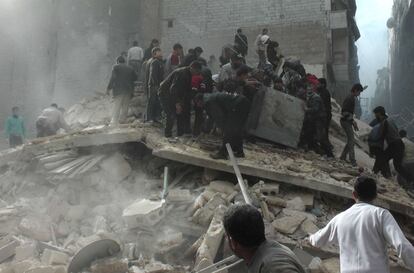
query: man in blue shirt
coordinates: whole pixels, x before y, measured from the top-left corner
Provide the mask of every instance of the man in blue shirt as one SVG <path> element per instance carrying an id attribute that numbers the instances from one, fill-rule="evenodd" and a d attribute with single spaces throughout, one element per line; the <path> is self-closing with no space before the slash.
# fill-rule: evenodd
<path id="1" fill-rule="evenodd" d="M 10 140 L 9 141 L 10 148 L 14 148 L 17 146 L 22 145 L 24 140 L 26 131 L 23 119 L 19 116 L 19 108 L 17 107 L 13 107 L 12 110 L 12 116 L 8 117 L 6 121 L 5 130 L 6 137 Z"/>

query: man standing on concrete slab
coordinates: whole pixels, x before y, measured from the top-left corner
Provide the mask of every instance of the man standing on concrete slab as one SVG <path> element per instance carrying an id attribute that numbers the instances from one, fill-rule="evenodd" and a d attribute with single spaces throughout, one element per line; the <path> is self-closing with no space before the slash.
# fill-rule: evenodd
<path id="1" fill-rule="evenodd" d="M 184 56 L 183 55 L 183 48 L 181 44 L 178 43 L 173 46 L 173 50 L 171 54 L 167 57 L 165 67 L 165 76 L 167 76 L 176 69 L 178 68 L 183 61 Z"/>
<path id="2" fill-rule="evenodd" d="M 113 126 L 126 122 L 130 100 L 133 95 L 135 84 L 136 79 L 137 81 L 137 76 L 133 68 L 127 65 L 124 57 L 118 57 L 117 61 L 117 65 L 113 66 L 112 75 L 110 81 L 107 88 L 107 92 L 108 96 L 112 89 L 113 96 L 115 101 L 114 110 L 111 121 L 110 125 Z"/>
<path id="3" fill-rule="evenodd" d="M 132 67 L 136 73 L 139 78 L 139 76 L 141 71 L 143 56 L 144 55 L 143 50 L 142 48 L 138 46 L 138 42 L 136 41 L 133 42 L 133 47 L 131 47 L 128 51 L 127 57 L 127 61 L 128 65 Z"/>
<path id="4" fill-rule="evenodd" d="M 248 40 L 246 36 L 245 34 L 244 36 L 242 29 L 240 28 L 236 31 L 234 42 L 236 51 L 244 57 L 247 56 L 248 52 Z"/>
<path id="5" fill-rule="evenodd" d="M 265 228 L 262 216 L 257 209 L 250 205 L 234 205 L 229 208 L 224 217 L 223 223 L 230 248 L 236 256 L 244 260 L 250 273 L 304 273 L 305 271 L 295 254 L 287 247 L 277 242 L 267 240 L 265 236 Z"/>
<path id="6" fill-rule="evenodd" d="M 70 132 L 71 128 L 66 122 L 63 116 L 63 112 L 59 109 L 57 104 L 54 103 L 49 107 L 43 110 L 41 114 L 37 119 L 36 124 L 37 133 L 37 137 L 46 137 L 56 135 L 59 129 L 63 129 L 67 132 Z"/>
<path id="7" fill-rule="evenodd" d="M 19 115 L 19 108 L 17 107 L 13 107 L 12 110 L 12 114 L 11 116 L 7 118 L 5 126 L 5 134 L 9 141 L 9 144 L 10 148 L 14 148 L 23 144 L 25 139 L 26 131 L 24 122 L 23 118 Z"/>
<path id="8" fill-rule="evenodd" d="M 226 144 L 229 143 L 233 150 L 235 156 L 241 158 L 245 157 L 243 146 L 243 135 L 250 110 L 251 103 L 245 96 L 236 94 L 230 94 L 221 92 L 210 94 L 200 94 L 195 98 L 195 102 L 199 107 L 203 107 L 209 116 L 223 132 L 223 142 L 220 149 L 217 153 L 209 155 L 214 159 L 227 159 L 227 155 Z"/>
<path id="9" fill-rule="evenodd" d="M 354 135 L 354 130 L 359 131 L 356 121 L 354 120 L 355 106 L 355 98 L 359 97 L 364 88 L 361 84 L 358 83 L 353 86 L 351 90 L 351 95 L 347 96 L 343 103 L 342 108 L 342 115 L 340 123 L 345 132 L 347 138 L 347 142 L 342 153 L 340 157 L 341 160 L 345 161 L 348 155 L 351 163 L 354 166 L 358 166 L 355 159 L 354 142 L 355 142 Z"/>
<path id="10" fill-rule="evenodd" d="M 161 114 L 161 107 L 158 95 L 158 91 L 161 83 L 164 77 L 164 68 L 162 58 L 162 52 L 160 48 L 157 47 L 152 49 L 152 58 L 149 64 L 148 91 L 147 105 L 146 114 L 146 122 L 160 122 Z"/>
<path id="11" fill-rule="evenodd" d="M 145 61 L 149 60 L 152 56 L 152 49 L 156 47 L 160 47 L 160 43 L 159 40 L 154 38 L 155 39 L 152 39 L 150 46 L 145 50 L 144 55 L 143 61 Z"/>
<path id="12" fill-rule="evenodd" d="M 177 121 L 177 136 L 182 136 L 185 134 L 191 134 L 191 101 L 193 97 L 192 82 L 193 75 L 200 75 L 203 66 L 198 62 L 193 62 L 190 66 L 177 69 L 170 74 L 161 84 L 159 90 L 159 96 L 162 107 L 166 115 L 165 133 L 165 137 L 172 137 L 172 131 L 175 121 Z"/>
<path id="13" fill-rule="evenodd" d="M 359 177 L 354 186 L 353 196 L 356 203 L 349 209 L 333 218 L 326 227 L 309 237 L 310 244 L 315 247 L 320 247 L 330 244 L 335 244 L 339 245 L 340 253 L 341 273 L 390 273 L 387 248 L 390 245 L 394 247 L 398 255 L 411 270 L 414 270 L 414 248 L 411 243 L 407 240 L 397 223 L 389 211 L 375 206 L 371 204 L 377 196 L 377 185 L 374 179 L 366 177 Z"/>
<path id="14" fill-rule="evenodd" d="M 327 88 L 327 82 L 325 78 L 320 78 L 319 81 L 319 87 L 317 88 L 317 92 L 321 98 L 323 102 L 325 110 L 326 116 L 326 129 L 325 134 L 326 132 L 326 138 L 328 142 L 330 147 L 332 148 L 332 145 L 329 140 L 329 131 L 332 118 L 332 112 L 331 95 L 328 89 Z"/>
<path id="15" fill-rule="evenodd" d="M 269 41 L 270 41 L 270 37 L 268 35 L 268 29 L 266 28 L 264 28 L 261 33 L 261 34 L 258 35 L 255 41 L 256 51 L 259 57 L 259 63 L 258 68 L 263 68 L 267 61 L 266 52 L 266 46 Z"/>

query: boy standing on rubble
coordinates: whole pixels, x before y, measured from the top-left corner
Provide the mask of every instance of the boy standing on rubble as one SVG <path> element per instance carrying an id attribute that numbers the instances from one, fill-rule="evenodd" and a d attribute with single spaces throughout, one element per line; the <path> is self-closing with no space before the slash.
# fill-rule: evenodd
<path id="1" fill-rule="evenodd" d="M 160 48 L 157 47 L 152 49 L 152 58 L 149 64 L 148 91 L 147 106 L 146 117 L 146 121 L 153 122 L 157 123 L 160 122 L 161 114 L 161 107 L 158 95 L 158 90 L 162 81 L 164 77 L 164 65 L 162 59 L 163 56 Z"/>
<path id="2" fill-rule="evenodd" d="M 19 108 L 17 107 L 13 107 L 12 110 L 12 116 L 8 117 L 8 118 L 5 125 L 5 132 L 6 136 L 9 140 L 9 144 L 10 148 L 14 148 L 23 144 L 25 137 L 26 132 L 23 118 L 19 116 Z"/>
<path id="3" fill-rule="evenodd" d="M 342 153 L 340 157 L 341 160 L 345 161 L 348 155 L 351 163 L 354 166 L 358 166 L 355 159 L 354 142 L 355 142 L 354 137 L 354 130 L 359 131 L 356 121 L 354 119 L 356 98 L 360 96 L 361 93 L 364 89 L 361 84 L 358 83 L 353 86 L 351 90 L 351 94 L 344 100 L 342 107 L 342 115 L 340 123 L 345 132 L 347 138 L 347 142 Z"/>
<path id="4" fill-rule="evenodd" d="M 258 210 L 252 206 L 248 205 L 234 205 L 229 208 L 224 217 L 223 223 L 229 245 L 234 254 L 245 261 L 250 273 L 304 273 L 305 271 L 295 254 L 287 247 L 275 241 L 270 241 L 265 238 L 265 228 L 262 216 Z"/>
<path id="5" fill-rule="evenodd" d="M 411 243 L 407 240 L 397 223 L 389 211 L 375 206 L 371 204 L 377 196 L 377 185 L 374 179 L 367 177 L 359 177 L 354 186 L 353 196 L 356 203 L 349 209 L 333 218 L 326 227 L 309 237 L 310 244 L 315 247 L 320 247 L 330 244 L 335 244 L 339 245 L 340 253 L 340 267 L 342 273 L 352 273 L 356 272 L 365 273 L 390 273 L 389 268 L 387 246 L 390 245 L 394 247 L 398 255 L 411 270 L 414 270 L 414 248 Z"/>

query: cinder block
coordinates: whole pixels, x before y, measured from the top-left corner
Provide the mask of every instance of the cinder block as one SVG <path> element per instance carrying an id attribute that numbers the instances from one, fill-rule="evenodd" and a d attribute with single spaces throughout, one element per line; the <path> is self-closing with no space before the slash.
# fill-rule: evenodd
<path id="1" fill-rule="evenodd" d="M 46 264 L 47 265 L 65 265 L 68 263 L 69 257 L 67 254 L 60 252 L 48 249 L 45 249 L 42 255 L 41 259 L 42 263 Z"/>

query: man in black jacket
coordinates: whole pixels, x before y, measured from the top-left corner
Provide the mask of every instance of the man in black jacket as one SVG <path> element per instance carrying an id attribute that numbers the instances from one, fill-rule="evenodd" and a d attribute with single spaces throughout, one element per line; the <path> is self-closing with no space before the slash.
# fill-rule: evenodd
<path id="1" fill-rule="evenodd" d="M 112 75 L 110 81 L 107 88 L 107 94 L 109 95 L 111 89 L 112 91 L 115 102 L 114 111 L 112 116 L 111 125 L 116 125 L 120 123 L 124 123 L 126 120 L 128 112 L 128 108 L 130 100 L 133 94 L 135 85 L 134 84 L 137 79 L 137 76 L 133 68 L 127 65 L 124 57 L 121 56 L 117 58 L 117 65 L 113 66 Z"/>
<path id="2" fill-rule="evenodd" d="M 227 159 L 227 150 L 225 144 L 230 143 L 236 157 L 244 157 L 243 142 L 243 134 L 250 110 L 251 102 L 243 95 L 230 94 L 221 92 L 216 93 L 208 94 L 199 94 L 195 99 L 195 103 L 200 107 L 204 107 L 208 115 L 213 119 L 219 129 L 220 128 L 223 132 L 223 141 L 222 146 L 216 154 L 210 155 L 214 159 Z"/>
<path id="3" fill-rule="evenodd" d="M 193 97 L 192 84 L 192 75 L 200 75 L 203 66 L 198 62 L 193 62 L 190 66 L 177 69 L 170 74 L 161 84 L 159 90 L 159 96 L 162 107 L 166 115 L 165 137 L 171 137 L 175 120 L 177 120 L 177 136 L 180 136 L 191 133 L 191 101 Z"/>
<path id="4" fill-rule="evenodd" d="M 158 95 L 158 90 L 163 79 L 164 75 L 164 66 L 162 60 L 162 52 L 160 48 L 157 47 L 152 50 L 152 58 L 149 64 L 148 91 L 147 105 L 146 114 L 146 121 L 159 122 L 161 114 L 161 107 Z"/>
<path id="5" fill-rule="evenodd" d="M 241 28 L 239 28 L 236 33 L 235 36 L 234 42 L 235 44 L 235 48 L 239 54 L 240 54 L 244 57 L 247 55 L 248 51 L 248 40 L 246 36 L 247 35 L 244 35 Z"/>
<path id="6" fill-rule="evenodd" d="M 327 88 L 327 82 L 325 78 L 320 78 L 319 80 L 319 84 L 320 84 L 317 90 L 317 91 L 323 102 L 325 110 L 326 116 L 326 131 L 325 129 L 326 136 L 325 136 L 328 141 L 330 146 L 332 147 L 332 145 L 329 140 L 329 131 L 332 118 L 332 110 L 331 99 L 331 95 L 328 89 Z"/>

